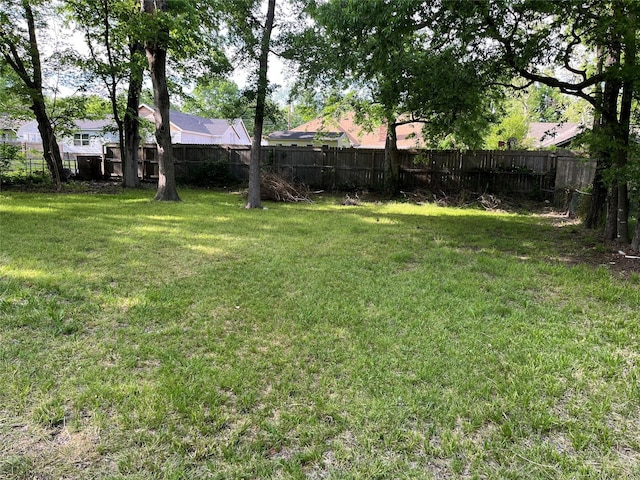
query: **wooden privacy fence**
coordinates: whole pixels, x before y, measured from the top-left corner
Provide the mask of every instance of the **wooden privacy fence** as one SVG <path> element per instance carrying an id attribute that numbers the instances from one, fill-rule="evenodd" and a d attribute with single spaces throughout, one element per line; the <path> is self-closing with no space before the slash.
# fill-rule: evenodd
<path id="1" fill-rule="evenodd" d="M 263 164 L 266 168 L 285 177 L 302 182 L 313 188 L 326 189 L 381 188 L 384 184 L 384 151 L 379 149 L 352 149 L 268 146 L 263 148 L 262 152 Z"/>
<path id="2" fill-rule="evenodd" d="M 449 192 L 464 189 L 479 192 L 528 195 L 552 192 L 570 187 L 580 189 L 585 188 L 591 184 L 595 170 L 595 161 L 581 158 L 568 152 L 528 151 L 478 151 L 400 150 L 399 154 L 400 166 L 400 188 L 407 190 L 420 188 L 437 189 Z M 382 189 L 385 178 L 384 149 L 264 146 L 261 151 L 261 163 L 263 168 L 289 179 L 304 183 L 314 189 Z M 197 177 L 206 165 L 226 165 L 225 171 L 237 180 L 247 180 L 251 149 L 246 146 L 220 145 L 174 145 L 174 156 L 178 180 Z M 142 179 L 155 179 L 158 175 L 155 146 L 144 146 L 138 171 Z M 104 176 L 117 176 L 122 175 L 118 147 L 106 146 Z"/>
<path id="3" fill-rule="evenodd" d="M 421 151 L 401 165 L 401 184 L 408 188 L 418 188 L 426 186 L 432 189 L 440 189 L 444 191 L 453 191 L 463 189 L 479 192 L 529 194 L 544 192 L 553 192 L 556 188 L 556 171 L 558 156 L 553 152 L 535 151 Z"/>

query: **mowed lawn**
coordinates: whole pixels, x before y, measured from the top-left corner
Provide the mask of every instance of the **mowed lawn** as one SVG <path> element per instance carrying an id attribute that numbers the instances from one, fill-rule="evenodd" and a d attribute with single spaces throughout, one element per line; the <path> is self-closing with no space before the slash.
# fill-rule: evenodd
<path id="1" fill-rule="evenodd" d="M 375 479 L 508 478 L 513 479 L 640 478 L 640 280 L 637 274 L 621 276 L 603 265 L 575 261 L 599 249 L 578 224 L 561 226 L 553 218 L 396 203 L 373 203 L 347 208 L 331 197 L 312 204 L 266 204 L 268 210 L 245 210 L 240 195 L 181 189 L 182 204 L 156 203 L 148 190 L 113 195 L 0 193 L 0 478 L 21 479 Z"/>

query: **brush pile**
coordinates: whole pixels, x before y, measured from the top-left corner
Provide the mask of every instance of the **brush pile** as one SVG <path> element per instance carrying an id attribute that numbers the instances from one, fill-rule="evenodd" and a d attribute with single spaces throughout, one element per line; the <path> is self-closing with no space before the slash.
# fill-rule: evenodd
<path id="1" fill-rule="evenodd" d="M 499 209 L 502 203 L 501 199 L 494 195 L 485 193 L 479 196 L 477 200 L 479 204 L 487 210 L 491 211 Z"/>
<path id="2" fill-rule="evenodd" d="M 299 202 L 314 203 L 310 198 L 311 192 L 306 185 L 294 183 L 287 180 L 276 174 L 267 172 L 263 172 L 261 176 L 261 199 L 280 202 L 288 202 L 295 203 Z"/>
<path id="3" fill-rule="evenodd" d="M 439 206 L 448 207 L 473 207 L 480 206 L 487 210 L 492 211 L 500 209 L 503 203 L 501 199 L 495 195 L 485 193 L 479 194 L 469 191 L 463 190 L 453 193 L 446 193 L 441 190 L 436 191 L 424 190 L 416 190 L 412 192 L 400 192 L 404 197 L 405 200 L 416 204 L 433 203 Z"/>

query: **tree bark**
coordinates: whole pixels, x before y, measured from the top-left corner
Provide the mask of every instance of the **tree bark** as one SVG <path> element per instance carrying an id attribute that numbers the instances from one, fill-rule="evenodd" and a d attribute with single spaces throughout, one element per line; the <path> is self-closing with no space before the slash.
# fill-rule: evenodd
<path id="1" fill-rule="evenodd" d="M 630 145 L 630 138 L 631 118 L 635 84 L 637 80 L 636 63 L 636 35 L 637 29 L 635 12 L 630 12 L 628 19 L 631 26 L 626 32 L 624 46 L 624 79 L 622 83 L 622 96 L 620 104 L 619 122 L 616 128 L 618 149 L 616 153 L 616 170 L 621 173 L 618 186 L 617 233 L 617 241 L 622 244 L 626 244 L 630 242 L 628 222 L 629 214 L 628 182 L 624 170 L 628 161 L 628 153 Z"/>
<path id="2" fill-rule="evenodd" d="M 617 200 L 616 225 L 616 242 L 623 244 L 627 244 L 630 242 L 628 221 L 629 215 L 629 209 L 628 186 L 626 180 L 620 180 L 615 193 Z"/>
<path id="3" fill-rule="evenodd" d="M 605 223 L 604 234 L 604 239 L 611 241 L 615 240 L 617 235 L 617 221 L 618 199 L 618 188 L 617 181 L 614 180 L 611 186 L 608 190 L 607 199 L 607 214 Z"/>
<path id="4" fill-rule="evenodd" d="M 602 226 L 602 217 L 606 203 L 607 197 L 607 188 L 604 179 L 604 172 L 608 167 L 601 156 L 602 152 L 590 152 L 596 157 L 596 169 L 592 186 L 592 192 L 590 200 L 589 209 L 585 219 L 585 227 L 589 229 L 600 229 Z M 602 84 L 599 81 L 595 86 L 594 101 L 600 108 L 604 104 Z M 601 129 L 602 114 L 599 108 L 595 108 L 592 129 L 593 133 Z M 597 69 L 596 74 L 602 74 L 604 57 L 602 47 L 598 46 L 596 51 L 597 63 Z"/>
<path id="5" fill-rule="evenodd" d="M 607 202 L 607 188 L 603 179 L 603 170 L 606 168 L 603 164 L 602 160 L 598 159 L 593 183 L 589 210 L 585 219 L 585 228 L 597 230 L 601 228 L 602 224 L 604 209 Z"/>
<path id="6" fill-rule="evenodd" d="M 33 104 L 31 108 L 34 113 L 38 125 L 38 129 L 42 139 L 43 151 L 43 155 L 53 182 L 57 189 L 60 190 L 62 182 L 68 181 L 68 176 L 64 170 L 59 146 L 52 126 L 49 118 L 47 114 L 43 98 L 41 101 L 34 99 Z"/>
<path id="7" fill-rule="evenodd" d="M 261 143 L 265 111 L 265 107 L 268 84 L 267 72 L 268 70 L 268 57 L 275 14 L 275 6 L 276 0 L 269 0 L 266 20 L 264 29 L 262 33 L 258 72 L 256 103 L 252 144 L 249 171 L 249 187 L 247 203 L 244 208 L 262 208 L 260 193 L 261 174 L 260 169 Z"/>
<path id="8" fill-rule="evenodd" d="M 636 252 L 640 251 L 640 219 L 638 219 L 635 229 L 634 235 L 631 244 L 631 248 Z M 638 210 L 640 213 L 640 202 L 638 202 Z"/>
<path id="9" fill-rule="evenodd" d="M 140 102 L 140 97 L 142 86 L 142 77 L 143 73 L 142 68 L 137 61 L 136 57 L 138 53 L 142 53 L 143 49 L 142 45 L 136 42 L 130 46 L 130 58 L 131 62 L 127 98 L 127 106 L 123 123 L 124 143 L 125 147 L 123 151 L 123 187 L 136 188 L 140 186 L 140 179 L 138 173 L 140 139 L 138 110 Z"/>
<path id="10" fill-rule="evenodd" d="M 155 135 L 157 147 L 159 173 L 157 193 L 154 199 L 158 201 L 180 201 L 177 190 L 170 126 L 170 100 L 167 82 L 166 71 L 167 52 L 169 36 L 169 31 L 167 27 L 163 26 L 158 28 L 155 38 L 151 38 L 145 42 L 145 52 L 148 60 L 150 75 L 152 82 L 154 94 L 154 109 Z M 143 11 L 148 13 L 155 14 L 156 10 L 167 11 L 167 0 L 142 0 Z"/>
<path id="11" fill-rule="evenodd" d="M 390 120 L 387 123 L 387 133 L 385 143 L 385 155 L 384 159 L 385 167 L 385 176 L 384 187 L 385 193 L 392 194 L 397 193 L 399 186 L 399 156 L 397 144 L 397 125 L 394 121 Z"/>
<path id="12" fill-rule="evenodd" d="M 600 103 L 596 118 L 594 118 L 593 132 L 599 137 L 597 150 L 594 154 L 598 160 L 596 175 L 593 186 L 593 191 L 590 208 L 586 223 L 587 227 L 597 228 L 601 222 L 592 223 L 592 219 L 598 217 L 605 203 L 604 199 L 606 196 L 607 214 L 604 233 L 606 239 L 611 240 L 615 239 L 617 235 L 617 219 L 618 211 L 617 207 L 618 195 L 612 193 L 612 189 L 606 187 L 602 173 L 614 165 L 616 151 L 610 139 L 617 138 L 616 133 L 618 129 L 618 101 L 620 90 L 622 86 L 620 80 L 616 77 L 608 79 L 605 83 L 602 95 L 599 97 Z M 606 60 L 608 66 L 620 64 L 620 47 L 618 43 L 609 50 Z M 615 177 L 613 181 L 617 185 Z M 603 138 L 608 139 L 603 142 Z"/>

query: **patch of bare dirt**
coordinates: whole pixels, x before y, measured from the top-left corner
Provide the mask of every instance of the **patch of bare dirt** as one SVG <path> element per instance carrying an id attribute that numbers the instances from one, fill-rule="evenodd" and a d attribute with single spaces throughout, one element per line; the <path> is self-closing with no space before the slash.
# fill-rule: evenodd
<path id="1" fill-rule="evenodd" d="M 604 260 L 609 269 L 610 269 L 625 277 L 640 274 L 640 259 L 634 257 L 640 257 L 640 254 L 636 252 L 634 255 L 622 252 L 613 252 L 604 255 Z"/>
<path id="2" fill-rule="evenodd" d="M 93 466 L 101 461 L 101 457 L 98 451 L 99 433 L 91 429 L 78 431 L 65 426 L 58 428 L 45 428 L 33 425 L 26 425 L 19 422 L 12 422 L 0 411 L 0 479 L 5 475 L 10 475 L 6 478 L 65 478 L 74 479 L 87 478 L 87 473 Z"/>

